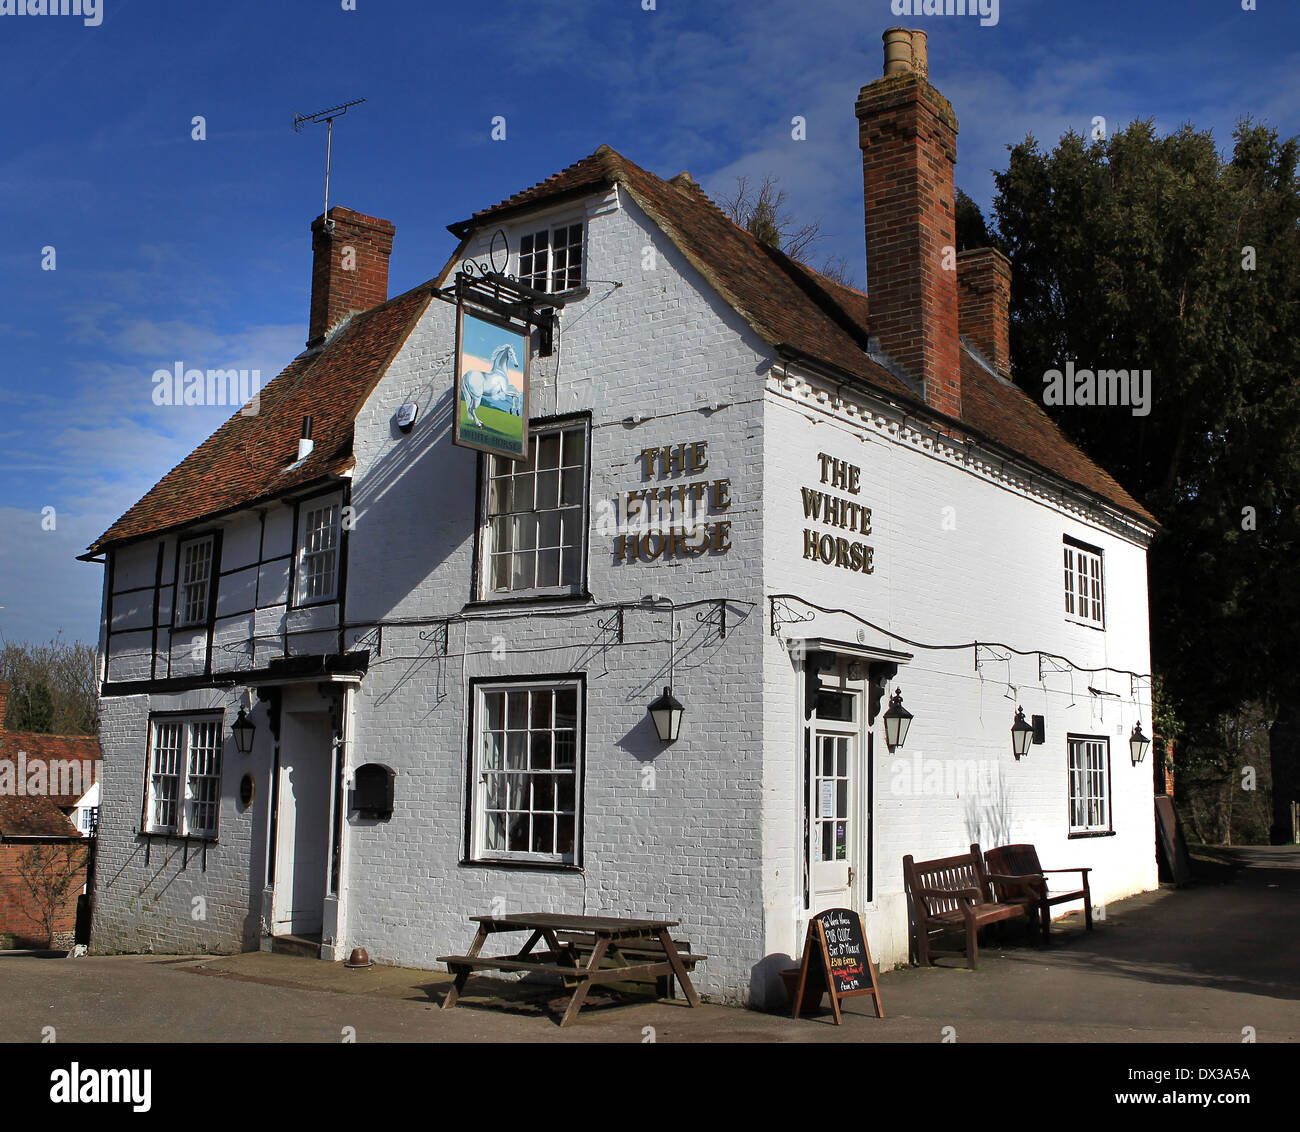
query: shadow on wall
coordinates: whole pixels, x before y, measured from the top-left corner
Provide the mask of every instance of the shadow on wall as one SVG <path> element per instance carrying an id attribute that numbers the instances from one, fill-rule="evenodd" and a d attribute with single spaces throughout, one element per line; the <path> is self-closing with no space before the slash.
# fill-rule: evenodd
<path id="1" fill-rule="evenodd" d="M 985 847 L 994 847 L 1011 843 L 1013 805 L 1009 789 L 999 766 L 996 774 L 992 775 L 985 791 L 978 791 L 966 800 L 965 819 L 968 843 L 976 843 Z"/>
<path id="2" fill-rule="evenodd" d="M 472 453 L 441 442 L 452 428 L 452 415 L 456 405 L 449 387 L 420 415 L 410 435 L 405 435 L 390 421 L 391 447 L 358 477 L 351 498 L 357 529 L 373 523 L 377 530 L 400 530 L 428 512 L 431 494 L 437 501 L 436 513 L 440 522 L 470 532 L 474 525 L 476 468 Z M 388 555 L 384 560 L 382 581 L 369 596 L 375 599 L 375 607 L 362 610 L 363 617 L 383 618 L 438 569 L 442 561 L 460 546 L 460 539 L 447 538 L 436 542 L 437 555 L 408 553 Z M 468 578 L 464 595 L 454 595 L 459 599 L 469 599 Z M 431 382 L 446 375 L 436 372 Z"/>
<path id="3" fill-rule="evenodd" d="M 765 957 L 752 967 L 749 994 L 749 1005 L 753 1008 L 771 1013 L 789 1013 L 790 1007 L 780 974 L 783 969 L 794 968 L 800 966 L 800 960 L 792 957 L 787 953 L 774 953 Z"/>

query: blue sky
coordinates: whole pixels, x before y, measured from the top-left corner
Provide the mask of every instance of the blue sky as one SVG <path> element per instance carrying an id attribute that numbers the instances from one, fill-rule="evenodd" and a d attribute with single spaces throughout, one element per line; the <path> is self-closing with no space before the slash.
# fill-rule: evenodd
<path id="1" fill-rule="evenodd" d="M 1045 145 L 1103 115 L 1111 128 L 1150 116 L 1164 132 L 1189 121 L 1229 146 L 1234 122 L 1248 114 L 1290 136 L 1300 132 L 1300 2 L 1263 0 L 1250 12 L 1237 0 L 1001 0 L 993 27 L 968 16 L 894 16 L 889 0 L 659 0 L 515 1 L 470 5 L 404 0 L 244 0 L 100 0 L 102 23 L 92 28 L 75 16 L 0 16 L 0 96 L 6 109 L 0 153 L 0 632 L 5 640 L 97 639 L 102 569 L 74 557 L 225 418 L 227 409 L 154 405 L 152 374 L 161 367 L 258 368 L 266 382 L 302 348 L 306 333 L 311 261 L 309 225 L 323 204 L 324 127 L 292 132 L 292 116 L 365 97 L 336 127 L 331 200 L 395 222 L 390 295 L 433 277 L 455 246 L 445 227 L 608 144 L 664 177 L 687 168 L 715 199 L 741 176 L 776 175 L 799 219 L 819 219 L 827 236 L 816 256 L 843 255 L 861 286 L 865 277 L 860 164 L 853 107 L 858 88 L 881 73 L 881 31 L 899 23 L 928 30 L 932 82 L 952 101 L 960 122 L 957 182 L 987 210 L 1006 147 L 1032 132 Z M 506 140 L 490 140 L 493 116 L 506 117 Z M 793 116 L 806 118 L 806 141 L 791 139 Z M 195 115 L 206 119 L 206 141 L 191 138 Z M 55 271 L 41 270 L 44 247 L 55 248 Z"/>

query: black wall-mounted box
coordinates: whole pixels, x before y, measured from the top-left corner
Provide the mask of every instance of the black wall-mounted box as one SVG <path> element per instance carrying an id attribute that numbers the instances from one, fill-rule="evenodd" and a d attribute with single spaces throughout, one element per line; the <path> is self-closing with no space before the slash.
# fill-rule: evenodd
<path id="1" fill-rule="evenodd" d="M 370 763 L 358 767 L 355 773 L 353 796 L 353 808 L 363 817 L 386 819 L 391 818 L 393 810 L 395 770 L 382 764 Z"/>

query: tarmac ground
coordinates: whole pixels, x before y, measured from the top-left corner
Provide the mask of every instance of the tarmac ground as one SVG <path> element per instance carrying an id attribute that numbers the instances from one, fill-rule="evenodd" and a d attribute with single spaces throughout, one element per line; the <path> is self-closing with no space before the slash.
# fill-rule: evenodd
<path id="1" fill-rule="evenodd" d="M 846 999 L 844 1025 L 836 1027 L 829 1011 L 799 1019 L 730 1007 L 591 995 L 576 1023 L 561 1030 L 557 1024 L 564 1000 L 561 989 L 474 977 L 454 1011 L 438 1008 L 451 979 L 448 973 L 379 966 L 357 971 L 311 959 L 264 953 L 223 956 L 93 956 L 73 960 L 25 955 L 0 956 L 0 1042 L 228 1042 L 611 1043 L 1036 1042 L 1189 1043 L 1300 1042 L 1300 846 L 1214 850 L 1200 861 L 1202 879 L 1183 890 L 1166 887 L 1107 907 L 1092 933 L 1084 933 L 1079 913 L 1054 924 L 1051 947 L 1039 950 L 1018 934 L 981 947 L 979 970 L 969 972 L 959 959 L 942 960 L 939 968 L 886 971 L 879 978 L 886 1018 L 874 1018 L 869 998 Z"/>

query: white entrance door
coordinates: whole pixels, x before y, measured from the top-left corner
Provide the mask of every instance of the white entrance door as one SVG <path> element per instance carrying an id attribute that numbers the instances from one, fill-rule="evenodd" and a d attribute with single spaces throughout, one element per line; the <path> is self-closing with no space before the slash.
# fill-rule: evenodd
<path id="1" fill-rule="evenodd" d="M 860 850 L 863 834 L 859 803 L 859 740 L 855 711 L 850 711 L 854 721 L 837 724 L 817 719 L 812 733 L 813 753 L 813 819 L 810 825 L 813 913 L 832 907 L 852 906 L 856 871 L 860 867 Z"/>
<path id="2" fill-rule="evenodd" d="M 329 864 L 329 821 L 332 762 L 332 727 L 328 714 L 285 712 L 282 721 L 281 754 L 278 789 L 276 853 L 272 934 L 317 935 L 321 932 Z"/>

